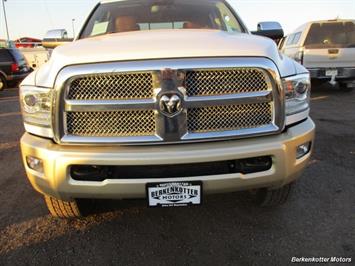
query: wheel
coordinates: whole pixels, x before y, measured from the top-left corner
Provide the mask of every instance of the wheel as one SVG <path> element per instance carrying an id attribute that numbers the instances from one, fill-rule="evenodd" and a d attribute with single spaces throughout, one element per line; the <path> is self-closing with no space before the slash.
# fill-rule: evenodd
<path id="1" fill-rule="evenodd" d="M 347 83 L 339 83 L 339 87 L 341 91 L 346 92 L 351 92 L 353 89 L 353 87 L 347 85 Z"/>
<path id="2" fill-rule="evenodd" d="M 48 209 L 52 216 L 60 218 L 78 218 L 82 217 L 82 215 L 79 209 L 79 206 L 76 200 L 68 202 L 66 201 L 58 200 L 49 196 L 45 196 L 45 201 Z"/>
<path id="3" fill-rule="evenodd" d="M 1 75 L 0 76 L 0 91 L 1 91 L 7 88 L 7 83 L 5 78 Z"/>
<path id="4" fill-rule="evenodd" d="M 258 190 L 255 194 L 255 200 L 257 204 L 258 205 L 262 207 L 273 207 L 281 205 L 285 203 L 288 199 L 291 191 L 292 186 L 292 182 L 278 189 L 271 189 L 263 188 Z"/>

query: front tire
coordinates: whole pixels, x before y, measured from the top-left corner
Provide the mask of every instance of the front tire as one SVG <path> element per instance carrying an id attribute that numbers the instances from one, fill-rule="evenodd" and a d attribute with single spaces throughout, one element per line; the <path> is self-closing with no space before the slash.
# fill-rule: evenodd
<path id="1" fill-rule="evenodd" d="M 275 207 L 286 203 L 290 195 L 292 186 L 292 182 L 278 189 L 273 189 L 263 188 L 258 190 L 255 195 L 255 200 L 257 205 L 263 207 Z"/>
<path id="2" fill-rule="evenodd" d="M 59 218 L 65 218 L 69 219 L 78 218 L 82 217 L 82 213 L 80 211 L 78 203 L 76 200 L 70 201 L 69 202 L 56 199 L 49 196 L 45 196 L 45 201 L 48 209 L 52 216 Z"/>

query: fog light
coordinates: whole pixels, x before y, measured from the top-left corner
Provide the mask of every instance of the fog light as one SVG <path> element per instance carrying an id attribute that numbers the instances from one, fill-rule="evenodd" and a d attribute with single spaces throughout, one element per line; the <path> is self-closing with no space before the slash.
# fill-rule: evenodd
<path id="1" fill-rule="evenodd" d="M 299 159 L 303 157 L 309 153 L 311 148 L 311 142 L 307 142 L 309 143 L 303 144 L 297 147 L 297 151 L 296 158 Z"/>
<path id="2" fill-rule="evenodd" d="M 38 172 L 44 173 L 43 172 L 43 162 L 42 160 L 31 156 L 27 156 L 26 158 L 27 164 L 29 168 Z"/>

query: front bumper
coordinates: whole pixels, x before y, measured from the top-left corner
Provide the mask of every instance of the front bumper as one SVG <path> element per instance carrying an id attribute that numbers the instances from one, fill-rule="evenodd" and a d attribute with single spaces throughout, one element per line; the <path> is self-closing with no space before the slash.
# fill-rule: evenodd
<path id="1" fill-rule="evenodd" d="M 277 188 L 298 178 L 308 163 L 311 153 L 300 159 L 296 159 L 296 150 L 298 146 L 308 142 L 314 142 L 315 126 L 310 118 L 305 121 L 290 128 L 280 135 L 238 140 L 204 143 L 174 145 L 142 146 L 68 146 L 54 144 L 51 140 L 33 136 L 27 133 L 21 138 L 21 148 L 27 174 L 30 181 L 34 188 L 41 193 L 63 200 L 69 200 L 75 198 L 110 198 L 114 199 L 145 198 L 145 183 L 158 182 L 189 181 L 202 181 L 204 193 L 220 193 L 265 187 Z M 101 182 L 77 181 L 70 177 L 70 165 L 154 165 L 211 162 L 256 157 L 261 156 L 271 156 L 274 164 L 270 170 L 262 172 L 242 175 L 238 173 L 221 175 L 196 177 L 153 179 L 130 179 L 106 180 Z M 44 164 L 44 173 L 35 172 L 28 167 L 26 161 L 26 156 L 33 156 L 42 160 Z"/>
<path id="2" fill-rule="evenodd" d="M 335 80 L 346 81 L 355 81 L 355 68 L 309 68 L 310 75 L 312 79 L 327 80 L 331 80 L 332 78 L 331 76 L 327 76 L 325 72 L 329 69 L 335 69 L 338 71 L 338 75 L 336 77 L 335 75 Z"/>

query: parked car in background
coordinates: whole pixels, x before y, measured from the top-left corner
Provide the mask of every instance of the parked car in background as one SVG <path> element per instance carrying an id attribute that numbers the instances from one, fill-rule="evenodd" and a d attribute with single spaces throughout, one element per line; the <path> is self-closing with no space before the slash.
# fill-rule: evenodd
<path id="1" fill-rule="evenodd" d="M 310 22 L 301 26 L 288 36 L 281 48 L 281 51 L 306 67 L 310 72 L 312 81 L 319 84 L 330 81 L 334 85 L 338 82 L 341 89 L 349 92 L 355 85 L 355 20 L 343 20 L 337 19 L 333 20 Z"/>
<path id="2" fill-rule="evenodd" d="M 32 72 L 32 69 L 28 66 L 27 62 L 22 54 L 18 49 L 14 48 L 0 48 L 0 91 L 10 86 L 14 86 L 21 82 L 28 74 Z"/>

